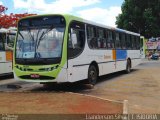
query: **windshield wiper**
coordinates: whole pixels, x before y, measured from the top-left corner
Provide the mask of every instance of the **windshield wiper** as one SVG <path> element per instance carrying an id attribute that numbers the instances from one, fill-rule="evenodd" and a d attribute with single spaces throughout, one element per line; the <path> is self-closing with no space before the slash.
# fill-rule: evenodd
<path id="1" fill-rule="evenodd" d="M 28 28 L 28 32 L 32 40 L 33 41 L 34 41 L 34 37 L 32 36 L 29 26 Z"/>
<path id="2" fill-rule="evenodd" d="M 41 41 L 42 39 L 43 41 L 43 37 L 49 32 L 56 27 L 53 25 L 51 27 L 44 32 L 43 30 L 43 32 L 39 38 L 39 40 L 36 47 L 38 48 Z"/>
<path id="3" fill-rule="evenodd" d="M 19 30 L 18 32 L 24 41 L 24 38 L 22 34 L 21 34 Z"/>

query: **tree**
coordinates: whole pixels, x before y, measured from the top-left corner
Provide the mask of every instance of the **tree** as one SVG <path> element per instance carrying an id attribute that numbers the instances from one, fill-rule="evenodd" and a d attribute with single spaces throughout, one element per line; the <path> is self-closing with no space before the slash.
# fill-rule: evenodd
<path id="1" fill-rule="evenodd" d="M 121 10 L 122 8 L 122 14 L 119 14 L 116 21 L 117 27 L 131 31 L 139 33 L 144 36 L 148 38 L 152 37 L 159 37 L 160 35 L 160 0 L 125 0 L 123 4 L 122 5 Z"/>
<path id="2" fill-rule="evenodd" d="M 9 9 L 1 5 L 0 6 L 0 28 L 6 28 L 13 27 L 17 27 L 17 23 L 20 18 L 28 16 L 37 15 L 35 14 L 30 14 L 26 13 L 22 14 L 16 14 L 10 13 L 9 15 L 5 14 L 6 10 L 7 10 Z"/>
<path id="3" fill-rule="evenodd" d="M 7 10 L 9 9 L 7 8 L 2 5 L 0 5 L 0 15 L 5 13 L 6 9 Z"/>

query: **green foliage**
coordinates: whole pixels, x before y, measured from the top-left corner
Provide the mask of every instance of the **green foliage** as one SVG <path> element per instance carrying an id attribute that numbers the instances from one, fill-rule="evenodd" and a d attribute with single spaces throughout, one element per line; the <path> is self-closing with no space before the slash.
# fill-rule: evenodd
<path id="1" fill-rule="evenodd" d="M 118 27 L 124 29 L 135 32 L 140 33 L 144 36 L 148 38 L 152 37 L 159 37 L 160 35 L 160 0 L 124 0 L 124 1 L 121 8 L 122 10 L 122 14 L 119 14 L 116 19 L 116 23 Z"/>

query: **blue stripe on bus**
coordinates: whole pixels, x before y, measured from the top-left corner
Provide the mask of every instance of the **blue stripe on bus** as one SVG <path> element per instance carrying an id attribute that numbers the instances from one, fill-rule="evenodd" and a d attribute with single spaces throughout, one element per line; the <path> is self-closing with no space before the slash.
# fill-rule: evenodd
<path id="1" fill-rule="evenodd" d="M 127 50 L 116 50 L 116 60 L 125 60 L 127 57 Z"/>

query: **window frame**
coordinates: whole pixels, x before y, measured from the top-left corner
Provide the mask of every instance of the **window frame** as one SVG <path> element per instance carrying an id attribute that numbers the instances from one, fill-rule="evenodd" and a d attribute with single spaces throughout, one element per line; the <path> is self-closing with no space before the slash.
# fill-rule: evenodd
<path id="1" fill-rule="evenodd" d="M 98 42 L 97 41 L 97 32 L 96 28 L 97 30 L 96 26 L 88 24 L 86 24 L 86 35 L 87 39 L 88 47 L 93 50 L 95 49 L 99 49 L 98 48 L 98 43 L 96 43 L 97 45 L 96 44 L 94 48 L 91 44 L 91 41 L 94 40 L 94 42 Z M 89 36 L 89 32 L 88 28 L 89 28 L 92 27 L 93 29 L 92 33 L 93 31 L 92 35 L 93 33 L 93 36 Z M 93 38 L 88 38 L 91 37 Z M 91 39 L 93 40 L 88 40 Z M 92 46 L 92 47 L 91 48 L 91 46 Z M 96 48 L 96 47 L 97 47 L 97 48 Z"/>
<path id="2" fill-rule="evenodd" d="M 105 29 L 105 33 L 107 33 L 106 41 L 107 41 L 107 48 L 109 50 L 115 49 L 115 34 L 114 31 L 110 29 Z M 113 44 L 114 46 L 111 47 L 108 47 L 108 43 Z M 111 34 L 110 34 L 111 33 Z M 106 35 L 106 34 L 105 34 Z M 111 37 L 110 36 L 111 36 Z M 111 38 L 111 39 L 110 38 Z M 110 39 L 110 40 L 109 40 Z"/>
<path id="3" fill-rule="evenodd" d="M 122 47 L 121 41 L 121 37 L 120 34 L 121 36 L 120 32 L 117 32 L 116 30 L 115 35 L 115 49 L 120 49 L 121 51 Z M 119 41 L 119 48 L 118 46 L 117 48 L 117 43 L 118 43 L 117 41 Z M 118 35 L 118 39 L 117 40 L 117 35 Z"/>
<path id="4" fill-rule="evenodd" d="M 120 49 L 125 50 L 127 49 L 126 46 L 126 34 L 124 32 L 120 32 L 121 38 L 121 46 L 122 48 Z"/>
<path id="5" fill-rule="evenodd" d="M 131 38 L 131 34 L 127 34 L 126 32 L 126 49 L 128 50 L 132 50 L 132 45 Z"/>
<path id="6" fill-rule="evenodd" d="M 99 41 L 98 39 L 100 38 L 99 35 L 99 31 L 102 30 L 103 36 L 101 39 L 103 39 L 103 41 L 105 41 L 106 46 L 104 47 L 99 47 L 98 45 L 97 49 L 101 49 L 102 50 L 107 49 L 107 43 L 105 33 L 105 29 L 101 27 L 97 27 L 96 32 L 97 37 L 96 35 L 97 41 L 97 46 Z M 100 40 L 100 42 L 101 42 L 101 41 Z"/>
<path id="7" fill-rule="evenodd" d="M 136 40 L 135 38 L 136 42 L 136 44 L 139 46 L 136 46 L 136 50 L 140 50 L 141 48 L 141 44 L 140 46 L 141 42 L 140 44 L 141 39 L 140 36 L 135 36 Z"/>

